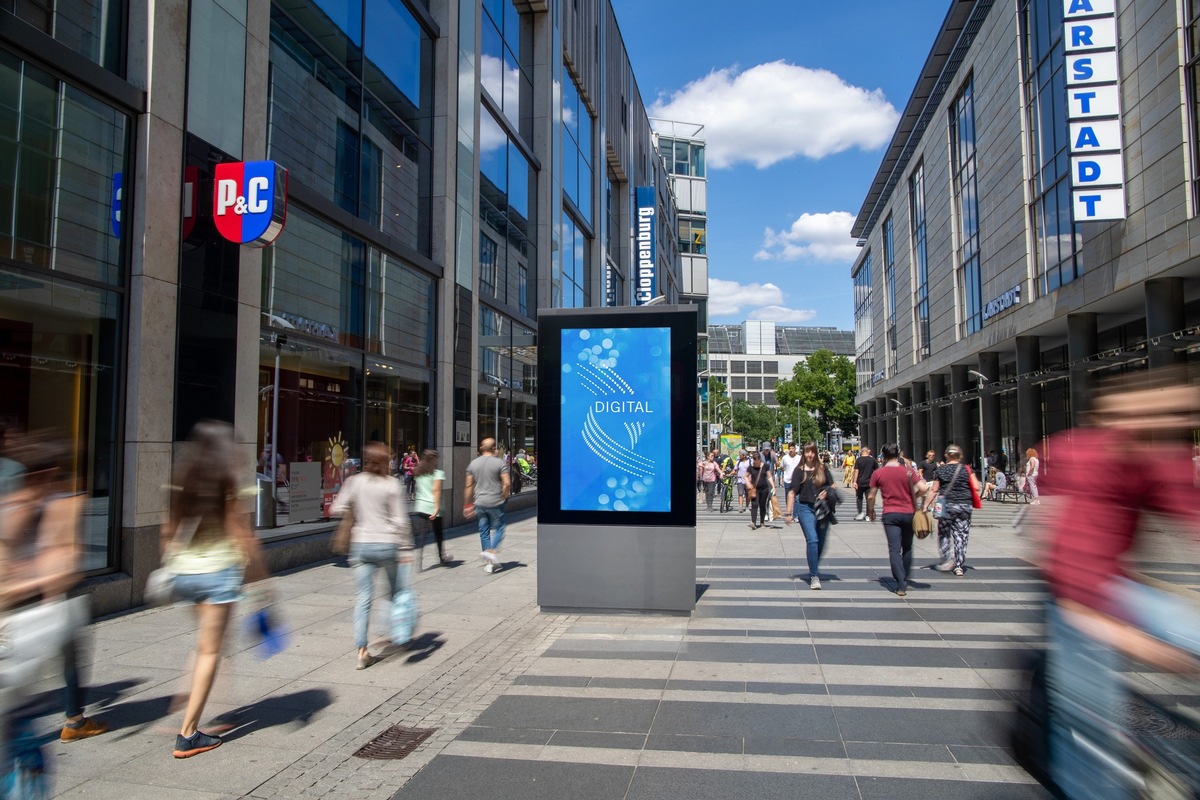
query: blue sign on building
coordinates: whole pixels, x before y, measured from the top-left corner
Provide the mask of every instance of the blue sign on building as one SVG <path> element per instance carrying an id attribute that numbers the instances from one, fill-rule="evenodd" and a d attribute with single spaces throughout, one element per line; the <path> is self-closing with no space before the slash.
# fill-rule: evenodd
<path id="1" fill-rule="evenodd" d="M 641 305 L 647 303 L 656 296 L 657 283 L 656 278 L 656 189 L 652 187 L 637 187 L 635 194 L 636 204 L 634 225 L 635 249 L 637 263 L 634 295 L 635 305 Z"/>

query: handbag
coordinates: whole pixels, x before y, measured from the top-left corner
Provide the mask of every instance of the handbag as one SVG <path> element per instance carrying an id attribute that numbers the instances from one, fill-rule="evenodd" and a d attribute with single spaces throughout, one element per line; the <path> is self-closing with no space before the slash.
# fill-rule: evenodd
<path id="1" fill-rule="evenodd" d="M 914 512 L 912 524 L 914 533 L 917 539 L 923 539 L 929 536 L 932 532 L 934 527 L 933 518 L 930 512 L 923 509 L 919 509 Z"/>
<path id="2" fill-rule="evenodd" d="M 331 552 L 336 555 L 345 555 L 349 553 L 351 536 L 354 520 L 354 516 L 351 509 L 347 508 L 341 519 L 330 544 Z"/>
<path id="3" fill-rule="evenodd" d="M 60 655 L 64 647 L 89 621 L 89 597 L 82 596 L 69 599 L 64 597 L 28 606 L 6 614 L 0 622 L 0 689 L 13 688 L 33 683 L 38 679 L 43 668 Z"/>
<path id="4" fill-rule="evenodd" d="M 143 594 L 143 598 L 147 605 L 154 606 L 166 605 L 174 601 L 174 593 L 175 573 L 168 567 L 164 565 L 152 571 L 147 578 Z M 198 515 L 181 520 L 168 547 L 168 557 L 173 552 L 187 547 L 199 526 L 200 516 Z"/>
<path id="5" fill-rule="evenodd" d="M 976 481 L 970 467 L 968 467 L 968 472 L 969 484 L 972 496 L 972 505 L 973 509 L 980 509 L 983 507 L 980 495 L 976 485 Z"/>

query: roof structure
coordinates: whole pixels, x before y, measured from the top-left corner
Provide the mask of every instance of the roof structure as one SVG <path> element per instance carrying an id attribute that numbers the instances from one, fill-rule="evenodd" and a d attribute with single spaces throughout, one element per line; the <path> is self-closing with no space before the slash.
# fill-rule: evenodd
<path id="1" fill-rule="evenodd" d="M 838 355 L 853 357 L 855 353 L 854 331 L 842 330 L 832 327 L 775 326 L 775 355 L 809 355 L 819 349 L 828 349 Z M 708 330 L 709 354 L 744 354 L 746 350 L 742 325 L 709 325 Z"/>

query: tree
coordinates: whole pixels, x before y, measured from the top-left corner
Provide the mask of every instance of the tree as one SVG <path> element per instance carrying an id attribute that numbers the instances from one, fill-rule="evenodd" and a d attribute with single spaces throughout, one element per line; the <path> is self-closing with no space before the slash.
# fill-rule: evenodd
<path id="1" fill-rule="evenodd" d="M 806 425 L 804 417 L 815 414 L 817 426 L 815 440 L 819 440 L 833 427 L 839 427 L 845 436 L 857 433 L 858 414 L 854 402 L 855 369 L 853 363 L 844 356 L 835 355 L 831 350 L 823 349 L 815 352 L 805 361 L 795 365 L 792 378 L 779 381 L 775 388 L 776 399 L 781 408 L 799 408 L 802 412 L 799 422 L 802 428 Z"/>
<path id="2" fill-rule="evenodd" d="M 734 400 L 732 409 L 733 431 L 742 434 L 745 446 L 757 447 L 761 441 L 777 438 L 782 432 L 782 423 L 776 410 L 770 406 L 753 404 L 743 400 Z"/>

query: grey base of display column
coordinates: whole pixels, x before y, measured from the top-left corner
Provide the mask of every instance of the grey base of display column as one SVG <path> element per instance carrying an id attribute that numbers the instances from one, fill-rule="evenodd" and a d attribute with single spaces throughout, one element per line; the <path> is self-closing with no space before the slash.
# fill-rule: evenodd
<path id="1" fill-rule="evenodd" d="M 538 525 L 538 604 L 544 609 L 554 609 L 692 612 L 696 601 L 696 529 L 692 527 L 656 527 L 561 525 Z"/>

